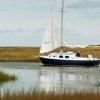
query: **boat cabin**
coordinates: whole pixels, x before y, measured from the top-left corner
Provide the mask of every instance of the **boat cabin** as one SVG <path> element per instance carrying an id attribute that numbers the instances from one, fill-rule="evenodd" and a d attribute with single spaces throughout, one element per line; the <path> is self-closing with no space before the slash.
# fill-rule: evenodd
<path id="1" fill-rule="evenodd" d="M 65 59 L 74 58 L 76 55 L 76 53 L 70 52 L 60 52 L 58 53 L 50 53 L 48 56 L 48 57 L 53 58 L 61 58 Z"/>

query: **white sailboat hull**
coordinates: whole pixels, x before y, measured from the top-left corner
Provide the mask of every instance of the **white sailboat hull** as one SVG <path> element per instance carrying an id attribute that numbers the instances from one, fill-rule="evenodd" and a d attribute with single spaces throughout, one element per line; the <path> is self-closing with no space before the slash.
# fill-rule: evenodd
<path id="1" fill-rule="evenodd" d="M 44 65 L 54 65 L 52 66 L 57 65 L 55 66 L 60 65 L 64 65 L 68 66 L 66 65 L 71 66 L 95 66 L 100 64 L 100 60 L 98 59 L 94 59 L 90 60 L 85 58 L 81 59 L 83 58 L 78 59 L 80 58 L 76 59 L 78 58 L 74 59 L 76 58 L 72 59 L 68 59 L 54 58 L 50 58 L 45 56 L 41 56 L 39 57 L 41 61 L 43 64 Z"/>

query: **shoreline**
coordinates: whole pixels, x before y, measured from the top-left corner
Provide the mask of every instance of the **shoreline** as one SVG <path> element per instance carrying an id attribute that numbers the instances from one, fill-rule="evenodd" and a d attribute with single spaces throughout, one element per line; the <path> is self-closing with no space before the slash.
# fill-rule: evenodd
<path id="1" fill-rule="evenodd" d="M 39 58 L 38 57 L 40 48 L 38 47 L 0 47 L 0 62 L 40 62 Z M 82 54 L 82 56 L 87 56 L 88 54 L 92 54 L 93 56 L 94 57 L 95 57 L 100 59 L 100 46 L 96 46 L 98 47 L 93 47 L 79 48 L 64 48 L 64 51 L 71 51 L 75 52 L 80 51 Z M 58 49 L 54 50 L 58 52 L 60 50 Z"/>

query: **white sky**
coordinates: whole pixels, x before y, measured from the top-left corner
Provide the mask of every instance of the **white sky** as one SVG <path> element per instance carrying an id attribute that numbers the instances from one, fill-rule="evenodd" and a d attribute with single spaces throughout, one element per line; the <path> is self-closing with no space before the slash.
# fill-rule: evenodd
<path id="1" fill-rule="evenodd" d="M 0 0 L 0 46 L 40 46 L 42 41 L 43 37 L 50 13 L 51 1 L 53 0 Z M 100 44 L 100 0 L 65 0 L 65 8 L 64 25 L 65 30 L 64 31 L 64 41 L 65 41 L 71 44 Z M 59 8 L 60 4 L 60 0 L 56 0 L 56 10 L 61 9 Z M 60 12 L 56 13 L 59 14 L 59 13 Z"/>

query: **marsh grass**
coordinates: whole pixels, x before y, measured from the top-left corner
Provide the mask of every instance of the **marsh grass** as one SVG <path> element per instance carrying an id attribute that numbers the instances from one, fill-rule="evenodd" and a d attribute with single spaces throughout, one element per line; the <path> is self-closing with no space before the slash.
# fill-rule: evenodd
<path id="1" fill-rule="evenodd" d="M 0 71 L 0 84 L 1 84 L 8 81 L 13 81 L 17 79 L 18 78 L 14 75 L 8 74 Z"/>
<path id="2" fill-rule="evenodd" d="M 39 57 L 38 59 L 39 53 L 40 48 L 32 47 L 34 48 L 30 47 L 31 48 L 25 47 L 27 48 L 23 47 L 18 47 L 20 48 L 16 47 L 15 48 L 13 47 L 14 48 L 7 47 L 9 48 L 5 47 L 6 48 L 0 48 L 0 61 L 3 62 L 40 62 Z M 96 47 L 92 47 L 80 48 L 63 48 L 64 50 L 62 51 L 67 51 L 65 52 L 70 51 L 76 52 L 79 51 L 82 53 L 82 56 L 89 56 L 87 55 L 92 54 L 94 58 L 95 57 L 100 58 L 100 46 Z M 57 52 L 61 50 L 59 48 L 55 50 L 54 49 L 54 53 L 56 50 Z"/>
<path id="3" fill-rule="evenodd" d="M 2 96 L 0 94 L 0 100 L 100 100 L 100 93 L 98 92 L 96 93 L 92 91 L 90 92 L 83 91 L 79 92 L 75 91 L 77 92 L 72 92 L 66 93 L 64 92 L 60 94 L 58 93 L 55 94 L 54 92 L 46 92 L 42 91 L 40 92 L 34 91 L 25 93 L 24 91 L 20 92 L 16 92 L 15 94 L 15 92 L 11 93 L 9 91 L 7 92 Z"/>
<path id="4" fill-rule="evenodd" d="M 39 62 L 38 56 L 39 54 L 39 48 L 29 48 L 25 47 L 27 48 L 24 47 L 20 48 L 22 47 L 16 48 L 18 47 L 13 48 L 7 47 L 9 48 L 6 47 L 4 48 L 0 48 L 0 61 L 3 62 Z"/>

